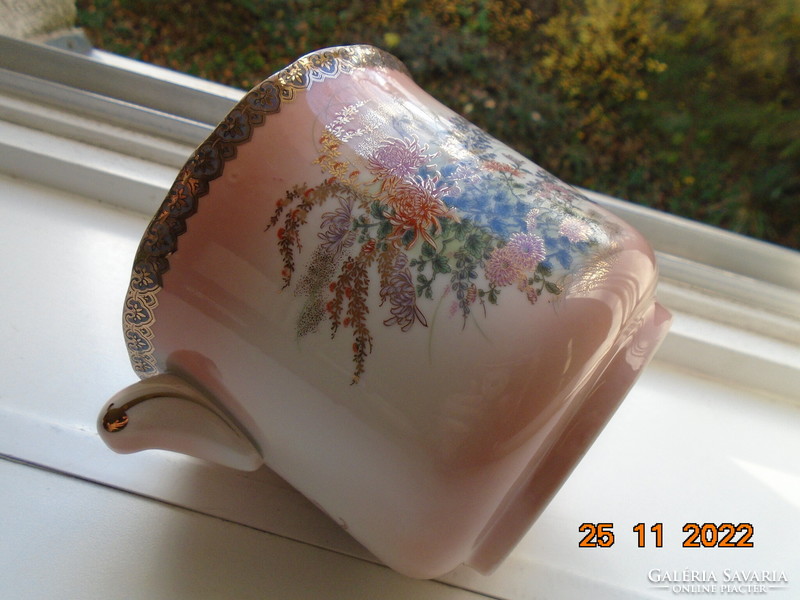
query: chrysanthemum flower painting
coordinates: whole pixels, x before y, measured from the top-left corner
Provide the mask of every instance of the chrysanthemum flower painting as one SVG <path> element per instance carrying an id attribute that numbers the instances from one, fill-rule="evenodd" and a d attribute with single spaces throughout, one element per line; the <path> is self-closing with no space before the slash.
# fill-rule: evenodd
<path id="1" fill-rule="evenodd" d="M 369 170 L 375 175 L 376 179 L 382 181 L 383 185 L 412 178 L 418 173 L 419 169 L 429 163 L 431 156 L 427 154 L 428 145 L 421 145 L 415 137 L 408 138 L 390 138 L 381 143 L 368 160 Z"/>
<path id="2" fill-rule="evenodd" d="M 438 309 L 467 328 L 474 319 L 490 318 L 491 305 L 498 305 L 505 294 L 519 294 L 531 306 L 562 297 L 583 256 L 590 257 L 597 248 L 609 249 L 607 229 L 597 216 L 576 206 L 584 200 L 579 194 L 456 115 L 447 120 L 432 115 L 417 127 L 391 113 L 392 105 L 377 106 L 373 100 L 344 106 L 331 118 L 318 142 L 321 184 L 296 186 L 279 199 L 267 229 L 273 232 L 283 263 L 283 285 L 306 299 L 296 324 L 299 338 L 326 327 L 334 338 L 344 329 L 352 330 L 353 384 L 363 376 L 374 342 L 372 326 L 397 327 L 401 333 L 430 326 Z M 310 211 L 322 210 L 316 236 L 308 237 Z M 303 273 L 295 273 L 301 251 L 311 254 Z M 309 239 L 316 239 L 316 247 L 308 249 Z"/>

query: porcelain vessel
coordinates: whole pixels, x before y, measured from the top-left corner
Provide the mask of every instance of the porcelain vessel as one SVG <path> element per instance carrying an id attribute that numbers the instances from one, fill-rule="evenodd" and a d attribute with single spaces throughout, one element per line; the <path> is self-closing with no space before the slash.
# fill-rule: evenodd
<path id="1" fill-rule="evenodd" d="M 422 92 L 396 58 L 369 46 L 329 48 L 304 57 L 250 91 L 187 162 L 145 233 L 136 256 L 124 311 L 124 332 L 133 367 L 142 380 L 113 397 L 99 416 L 99 432 L 110 448 L 122 452 L 164 447 L 243 470 L 267 465 L 313 501 L 391 568 L 414 577 L 437 577 L 464 563 L 486 574 L 500 562 L 539 515 L 617 407 L 665 335 L 671 317 L 654 299 L 657 271 L 651 247 L 633 228 Z"/>

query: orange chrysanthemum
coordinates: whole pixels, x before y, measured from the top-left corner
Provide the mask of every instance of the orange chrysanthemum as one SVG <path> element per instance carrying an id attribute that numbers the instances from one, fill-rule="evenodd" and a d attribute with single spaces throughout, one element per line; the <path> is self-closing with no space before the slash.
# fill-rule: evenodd
<path id="1" fill-rule="evenodd" d="M 408 231 L 413 231 L 413 236 L 406 246 L 407 250 L 414 246 L 420 237 L 436 248 L 436 244 L 431 231 L 437 234 L 441 232 L 440 218 L 449 218 L 457 221 L 455 213 L 443 202 L 442 198 L 449 189 L 448 185 L 437 186 L 438 178 L 424 179 L 416 178 L 408 182 L 403 182 L 395 188 L 389 201 L 389 205 L 392 210 L 385 213 L 386 218 L 395 227 L 388 237 L 398 244 L 405 236 Z"/>

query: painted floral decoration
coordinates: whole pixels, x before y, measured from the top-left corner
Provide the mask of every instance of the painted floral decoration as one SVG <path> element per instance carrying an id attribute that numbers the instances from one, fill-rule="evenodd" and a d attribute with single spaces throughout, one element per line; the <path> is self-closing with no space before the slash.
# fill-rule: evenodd
<path id="1" fill-rule="evenodd" d="M 397 106 L 362 101 L 346 106 L 331 119 L 320 138 L 317 161 L 324 179 L 319 185 L 297 185 L 279 199 L 266 230 L 273 231 L 282 260 L 283 286 L 306 298 L 295 328 L 299 337 L 318 331 L 324 322 L 333 338 L 344 329 L 352 330 L 353 384 L 364 374 L 374 341 L 368 322 L 370 288 L 378 292 L 385 327 L 398 327 L 403 332 L 427 325 L 443 299 L 451 317 L 460 316 L 464 328 L 477 314 L 486 317 L 489 305 L 498 305 L 502 294 L 520 293 L 533 306 L 544 296 L 562 298 L 581 262 L 591 262 L 593 254 L 606 256 L 613 243 L 596 213 L 579 209 L 576 202 L 584 197 L 459 117 L 410 121 Z M 310 237 L 301 237 L 312 211 L 324 205 L 316 244 L 303 274 L 296 273 L 296 261 Z"/>

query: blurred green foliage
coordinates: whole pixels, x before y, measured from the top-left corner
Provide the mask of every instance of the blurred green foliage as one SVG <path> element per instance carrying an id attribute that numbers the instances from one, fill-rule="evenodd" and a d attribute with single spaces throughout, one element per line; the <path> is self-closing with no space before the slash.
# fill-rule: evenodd
<path id="1" fill-rule="evenodd" d="M 575 184 L 793 248 L 800 248 L 800 0 L 427 0 L 328 0 L 236 0 L 190 3 L 167 0 L 78 0 L 79 22 L 97 47 L 246 89 L 306 52 L 332 45 L 367 43 L 387 49 L 406 63 L 418 83 L 438 99 L 566 181 Z"/>

